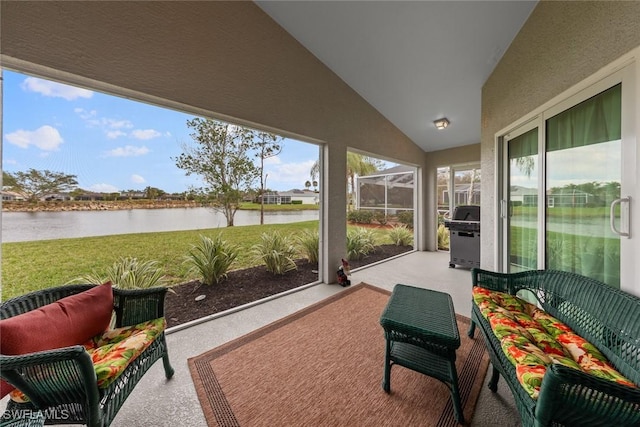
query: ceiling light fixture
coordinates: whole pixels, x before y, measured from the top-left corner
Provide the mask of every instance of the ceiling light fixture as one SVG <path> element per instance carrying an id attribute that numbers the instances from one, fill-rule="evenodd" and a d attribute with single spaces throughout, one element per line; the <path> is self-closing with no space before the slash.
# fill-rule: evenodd
<path id="1" fill-rule="evenodd" d="M 438 130 L 442 130 L 448 127 L 449 123 L 450 123 L 448 119 L 446 118 L 442 118 L 437 120 L 436 120 L 433 122 L 435 126 Z"/>

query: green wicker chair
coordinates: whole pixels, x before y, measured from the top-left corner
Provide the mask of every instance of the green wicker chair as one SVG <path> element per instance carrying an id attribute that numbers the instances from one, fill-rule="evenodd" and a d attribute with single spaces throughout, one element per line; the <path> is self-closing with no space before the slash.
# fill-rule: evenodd
<path id="1" fill-rule="evenodd" d="M 540 270 L 515 273 L 499 273 L 473 268 L 472 273 L 472 285 L 513 295 L 522 290 L 531 291 L 537 298 L 541 308 L 570 327 L 581 336 L 596 346 L 618 370 L 636 385 L 640 385 L 640 298 L 633 296 L 590 278 L 567 272 L 548 270 Z M 476 325 L 480 327 L 486 342 L 493 369 L 489 387 L 495 393 L 500 375 L 504 378 L 513 393 L 523 426 L 640 426 L 640 388 L 631 388 L 560 365 L 552 365 L 546 371 L 537 402 L 529 396 L 517 379 L 514 365 L 508 360 L 490 326 L 476 305 L 473 304 L 469 336 L 473 337 Z"/>
<path id="2" fill-rule="evenodd" d="M 30 403 L 17 403 L 11 400 L 0 420 L 1 425 L 42 425 L 40 412 L 46 424 L 85 424 L 91 427 L 103 427 L 109 425 L 128 396 L 145 373 L 158 359 L 162 357 L 166 378 L 172 378 L 174 371 L 169 361 L 165 336 L 163 332 L 133 361 L 117 379 L 104 389 L 98 388 L 96 376 L 91 358 L 82 345 L 15 356 L 0 355 L 0 377 L 22 391 L 30 399 Z M 167 288 L 154 288 L 142 290 L 124 290 L 113 288 L 115 321 L 114 328 L 130 326 L 164 316 L 164 300 Z M 18 315 L 90 289 L 94 285 L 68 285 L 35 292 L 6 301 L 0 305 L 0 320 Z M 16 414 L 27 414 L 22 421 Z"/>

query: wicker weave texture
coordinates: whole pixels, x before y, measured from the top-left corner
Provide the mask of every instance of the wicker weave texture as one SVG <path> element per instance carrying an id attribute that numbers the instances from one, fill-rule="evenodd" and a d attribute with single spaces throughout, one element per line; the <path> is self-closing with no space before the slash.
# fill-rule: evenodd
<path id="1" fill-rule="evenodd" d="M 552 270 L 539 270 L 514 273 L 500 273 L 472 268 L 472 285 L 515 295 L 521 291 L 529 291 L 538 299 L 540 307 L 570 327 L 577 333 L 597 347 L 620 372 L 640 387 L 640 298 L 626 293 L 593 279 L 572 273 Z M 640 426 L 640 388 L 632 388 L 598 378 L 583 372 L 555 365 L 550 367 L 545 375 L 538 401 L 532 400 L 518 382 L 513 364 L 507 359 L 489 325 L 474 304 L 472 311 L 471 335 L 475 324 L 479 325 L 487 343 L 493 366 L 505 379 L 513 392 L 524 426 L 563 426 L 567 425 L 586 426 L 614 425 L 619 426 Z M 495 387 L 496 381 L 489 385 Z"/>
<path id="2" fill-rule="evenodd" d="M 101 427 L 109 425 L 126 399 L 149 368 L 159 359 L 163 359 L 166 377 L 170 378 L 174 371 L 169 362 L 164 332 L 139 356 L 131 362 L 122 374 L 105 389 L 99 389 L 91 358 L 81 345 L 15 356 L 0 355 L 0 376 L 21 390 L 30 398 L 31 402 L 22 404 L 9 401 L 3 420 L 20 423 L 11 415 L 22 413 L 26 415 L 42 410 L 48 424 L 85 424 L 89 426 Z M 132 326 L 142 322 L 164 316 L 164 299 L 167 288 L 155 288 L 143 290 L 121 290 L 113 287 L 115 322 L 114 327 Z M 90 289 L 94 285 L 69 285 L 34 292 L 8 300 L 0 305 L 0 319 L 6 319 L 33 310 L 61 299 Z"/>

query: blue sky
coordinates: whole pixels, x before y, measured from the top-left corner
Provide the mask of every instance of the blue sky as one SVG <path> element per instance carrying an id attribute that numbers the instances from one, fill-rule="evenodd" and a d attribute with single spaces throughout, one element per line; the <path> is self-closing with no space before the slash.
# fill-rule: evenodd
<path id="1" fill-rule="evenodd" d="M 47 170 L 75 175 L 81 189 L 100 192 L 113 192 L 131 189 L 142 190 L 148 186 L 159 188 L 169 193 L 186 191 L 189 187 L 202 185 L 197 177 L 187 177 L 183 170 L 176 167 L 173 159 L 181 154 L 183 144 L 193 144 L 186 121 L 196 116 L 96 92 L 65 85 L 2 69 L 3 79 L 2 167 L 4 171 L 11 173 L 30 169 Z M 285 138 L 282 154 L 265 161 L 265 171 L 268 175 L 267 187 L 274 190 L 287 190 L 303 187 L 312 165 L 318 158 L 318 146 Z"/>

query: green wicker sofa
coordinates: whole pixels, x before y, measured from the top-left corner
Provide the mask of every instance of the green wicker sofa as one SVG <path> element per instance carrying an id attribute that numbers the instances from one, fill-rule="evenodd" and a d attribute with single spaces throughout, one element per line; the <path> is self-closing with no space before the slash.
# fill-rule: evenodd
<path id="1" fill-rule="evenodd" d="M 109 426 L 123 403 L 146 372 L 158 359 L 162 358 L 166 378 L 171 378 L 174 372 L 170 364 L 164 330 L 164 300 L 167 289 L 161 287 L 142 290 L 123 290 L 113 287 L 108 289 L 103 285 L 69 285 L 42 290 L 14 298 L 0 304 L 0 325 L 34 315 L 40 315 L 52 306 L 65 314 L 74 307 L 68 303 L 66 309 L 63 302 L 74 301 L 76 308 L 85 308 L 83 316 L 91 316 L 99 310 L 107 315 L 107 328 L 99 327 L 106 337 L 110 331 L 135 331 L 139 325 L 162 324 L 153 335 L 146 335 L 147 340 L 138 350 L 113 378 L 101 382 L 95 363 L 96 355 L 87 351 L 87 344 L 69 345 L 63 347 L 21 354 L 9 353 L 0 347 L 0 375 L 3 387 L 15 388 L 14 392 L 26 396 L 23 400 L 10 399 L 0 421 L 0 425 L 41 425 L 43 416 L 45 424 L 83 424 L 93 427 Z M 26 329 L 18 332 L 16 341 L 39 339 L 45 341 L 55 334 L 40 323 L 37 328 Z M 92 319 L 75 317 L 66 320 L 70 327 L 86 328 Z M 96 291 L 102 292 L 92 300 L 77 299 Z M 58 337 L 67 343 L 72 332 L 65 331 Z M 139 334 L 132 337 L 137 343 L 141 340 Z M 96 307 L 106 304 L 106 308 L 100 309 Z"/>
<path id="2" fill-rule="evenodd" d="M 577 369 L 554 363 L 549 365 L 543 375 L 536 398 L 526 391 L 517 376 L 515 365 L 507 356 L 489 321 L 485 318 L 476 302 L 472 303 L 471 324 L 468 335 L 473 338 L 476 326 L 480 328 L 485 340 L 492 365 L 492 375 L 488 387 L 495 393 L 500 375 L 504 378 L 512 392 L 524 426 L 640 426 L 640 338 L 640 298 L 621 291 L 593 279 L 567 272 L 548 270 L 539 270 L 514 273 L 500 273 L 474 268 L 472 272 L 472 284 L 482 292 L 486 290 L 515 295 L 520 291 L 529 291 L 538 299 L 537 307 L 567 326 L 598 349 L 615 369 L 631 382 L 631 387 L 597 377 Z"/>

